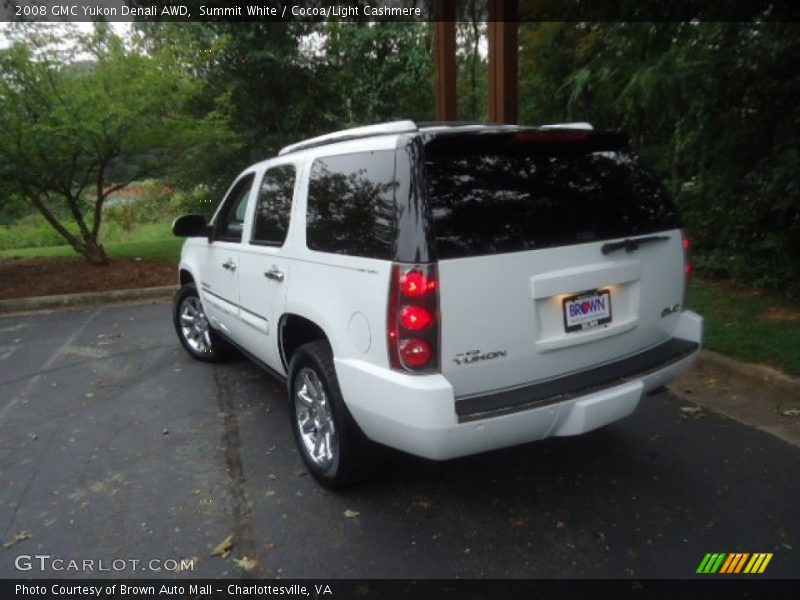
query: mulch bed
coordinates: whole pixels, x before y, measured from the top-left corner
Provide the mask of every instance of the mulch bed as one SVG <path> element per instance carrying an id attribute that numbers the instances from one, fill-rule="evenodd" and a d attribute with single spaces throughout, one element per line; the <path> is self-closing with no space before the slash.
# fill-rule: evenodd
<path id="1" fill-rule="evenodd" d="M 26 297 L 139 288 L 169 285 L 177 283 L 177 272 L 175 266 L 155 261 L 127 259 L 113 260 L 105 265 L 91 265 L 81 258 L 32 258 L 30 259 L 10 259 L 0 260 L 0 299 L 6 299 Z"/>

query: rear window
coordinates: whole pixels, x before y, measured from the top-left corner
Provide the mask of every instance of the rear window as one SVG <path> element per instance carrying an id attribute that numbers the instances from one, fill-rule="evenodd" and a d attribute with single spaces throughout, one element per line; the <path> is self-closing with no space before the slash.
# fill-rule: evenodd
<path id="1" fill-rule="evenodd" d="M 426 184 L 434 225 L 438 256 L 443 259 L 529 250 L 644 234 L 680 227 L 679 216 L 663 185 L 619 137 L 588 133 L 585 140 L 542 141 L 548 135 L 524 134 L 475 134 L 438 137 L 427 143 L 425 153 Z"/>
<path id="2" fill-rule="evenodd" d="M 356 153 L 321 158 L 314 161 L 311 171 L 308 195 L 307 224 L 307 245 L 311 250 L 390 260 L 393 249 L 395 202 L 394 150 Z"/>

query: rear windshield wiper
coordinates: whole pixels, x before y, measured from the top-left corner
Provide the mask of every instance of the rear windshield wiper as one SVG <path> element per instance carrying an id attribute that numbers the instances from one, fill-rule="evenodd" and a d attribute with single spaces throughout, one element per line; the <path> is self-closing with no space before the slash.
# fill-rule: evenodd
<path id="1" fill-rule="evenodd" d="M 637 250 L 641 244 L 669 240 L 670 236 L 650 236 L 634 239 L 627 239 L 617 242 L 605 243 L 601 248 L 602 255 L 606 255 L 612 252 L 623 249 L 627 252 L 631 252 Z"/>

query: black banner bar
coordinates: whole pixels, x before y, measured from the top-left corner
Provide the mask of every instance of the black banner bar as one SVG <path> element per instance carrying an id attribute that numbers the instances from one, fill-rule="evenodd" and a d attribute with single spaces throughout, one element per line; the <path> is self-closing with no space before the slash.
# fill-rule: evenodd
<path id="1" fill-rule="evenodd" d="M 157 21 L 187 22 L 198 21 L 250 22 L 335 21 L 345 22 L 368 21 L 433 21 L 435 0 L 163 0 L 2 0 L 0 7 L 0 21 L 49 21 L 53 22 L 104 21 L 114 22 Z M 519 0 L 514 14 L 519 22 L 560 21 L 786 21 L 800 22 L 800 3 L 785 0 Z M 473 18 L 469 0 L 457 0 L 454 20 L 459 21 Z M 487 3 L 478 1 L 478 20 L 487 20 Z"/>
<path id="2" fill-rule="evenodd" d="M 189 580 L 183 579 L 161 580 L 113 580 L 109 579 L 41 580 L 0 580 L 0 599 L 74 600 L 91 598 L 136 600 L 157 598 L 167 600 L 239 600 L 271 598 L 337 600 L 378 599 L 383 600 L 404 599 L 423 600 L 432 599 L 483 600 L 538 600 L 590 597 L 595 600 L 637 598 L 724 598 L 728 600 L 740 599 L 797 598 L 798 580 L 772 580 L 746 576 L 725 578 L 713 577 L 678 580 L 354 580 Z"/>

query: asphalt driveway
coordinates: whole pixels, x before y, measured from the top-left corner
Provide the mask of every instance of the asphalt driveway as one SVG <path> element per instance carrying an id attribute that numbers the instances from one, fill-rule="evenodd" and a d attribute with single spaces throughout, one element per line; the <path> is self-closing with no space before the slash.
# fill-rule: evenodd
<path id="1" fill-rule="evenodd" d="M 123 576 L 342 578 L 515 577 L 692 577 L 706 552 L 771 552 L 775 555 L 762 577 L 800 577 L 800 449 L 754 429 L 712 413 L 681 411 L 688 404 L 666 393 L 647 398 L 632 417 L 583 437 L 558 439 L 439 464 L 397 454 L 374 481 L 342 495 L 323 491 L 306 475 L 292 440 L 282 386 L 244 360 L 213 366 L 192 361 L 180 347 L 172 330 L 168 304 L 113 307 L 0 319 L 0 544 L 0 578 Z M 142 561 L 98 573 L 100 560 L 108 567 L 113 560 Z M 93 570 L 67 568 L 70 560 L 94 560 Z M 193 570 L 164 571 L 182 559 L 194 560 Z M 222 544 L 223 557 L 210 555 L 230 535 L 232 544 Z M 21 557 L 50 556 L 44 569 L 39 562 Z"/>

